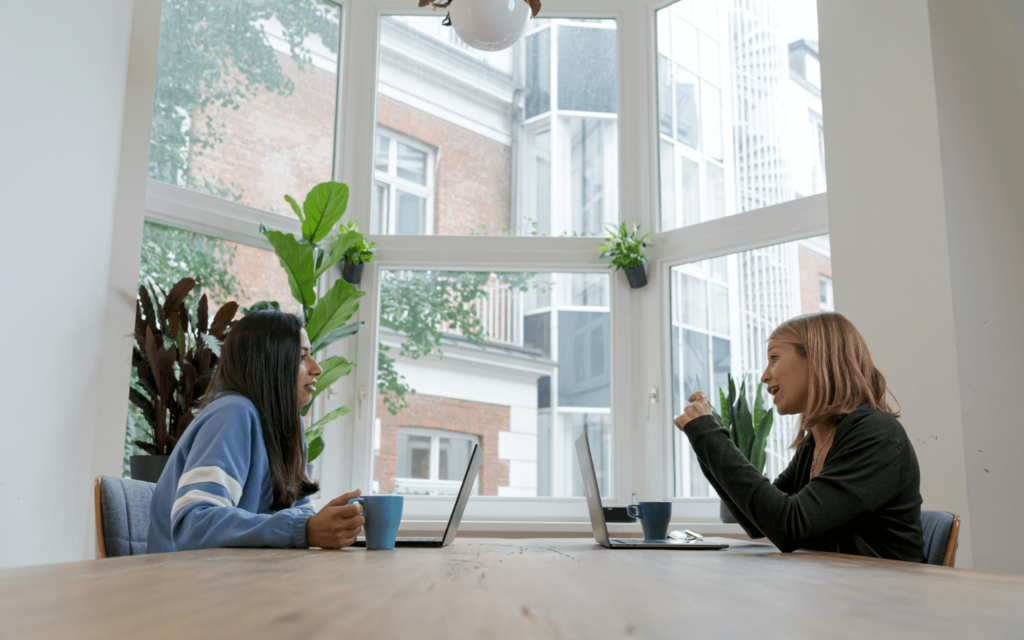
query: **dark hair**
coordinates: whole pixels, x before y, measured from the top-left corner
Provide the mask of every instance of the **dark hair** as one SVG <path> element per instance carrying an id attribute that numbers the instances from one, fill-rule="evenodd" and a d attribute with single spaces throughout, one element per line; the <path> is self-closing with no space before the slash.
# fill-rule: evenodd
<path id="1" fill-rule="evenodd" d="M 279 311 L 265 310 L 246 315 L 232 327 L 222 346 L 215 376 L 203 406 L 224 395 L 237 394 L 248 398 L 257 408 L 270 467 L 273 501 L 269 508 L 275 511 L 291 507 L 296 500 L 317 492 L 320 486 L 305 475 L 306 455 L 300 412 L 297 383 L 301 351 L 300 332 L 303 326 L 297 317 Z"/>

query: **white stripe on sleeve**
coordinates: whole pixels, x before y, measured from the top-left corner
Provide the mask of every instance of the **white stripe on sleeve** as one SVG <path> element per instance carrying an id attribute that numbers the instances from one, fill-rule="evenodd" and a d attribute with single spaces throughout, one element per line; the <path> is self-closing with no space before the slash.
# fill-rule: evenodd
<path id="1" fill-rule="evenodd" d="M 182 475 L 179 480 L 177 487 L 178 490 L 188 485 L 206 482 L 216 483 L 224 487 L 228 492 L 231 498 L 233 505 L 237 505 L 242 493 L 242 487 L 240 483 L 221 468 L 216 466 L 205 466 L 191 469 Z"/>
<path id="2" fill-rule="evenodd" d="M 178 510 L 190 504 L 197 502 L 211 502 L 222 507 L 228 507 L 232 506 L 230 502 L 227 498 L 199 490 L 192 490 L 176 500 L 172 506 L 171 517 L 172 521 Z"/>

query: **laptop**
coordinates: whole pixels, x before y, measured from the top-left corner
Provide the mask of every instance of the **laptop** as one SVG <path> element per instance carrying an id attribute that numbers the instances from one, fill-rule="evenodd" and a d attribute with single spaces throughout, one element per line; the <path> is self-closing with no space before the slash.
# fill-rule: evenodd
<path id="1" fill-rule="evenodd" d="M 615 549 L 623 548 L 636 549 L 694 549 L 711 550 L 728 548 L 728 544 L 711 543 L 700 540 L 669 540 L 609 539 L 604 512 L 601 501 L 599 487 L 586 430 L 575 443 L 586 496 L 588 509 L 596 541 L 604 547 Z"/>
<path id="2" fill-rule="evenodd" d="M 415 547 L 436 548 L 448 546 L 455 539 L 459 525 L 476 479 L 483 456 L 482 450 L 478 444 L 474 444 L 473 450 L 445 532 L 443 537 L 397 537 L 395 547 Z M 365 538 L 361 537 L 351 546 L 358 547 L 365 547 Z"/>

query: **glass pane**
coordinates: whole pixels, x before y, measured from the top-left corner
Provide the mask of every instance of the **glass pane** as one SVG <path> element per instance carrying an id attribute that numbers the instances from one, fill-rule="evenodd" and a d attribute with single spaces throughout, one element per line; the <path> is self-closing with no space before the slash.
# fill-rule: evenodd
<path id="1" fill-rule="evenodd" d="M 377 95 L 377 135 L 390 137 L 392 167 L 376 176 L 392 189 L 394 222 L 373 225 L 384 233 L 430 233 L 442 235 L 488 235 L 601 236 L 606 225 L 618 220 L 617 68 L 617 32 L 615 20 L 538 19 L 531 21 L 527 37 L 503 52 L 482 52 L 465 46 L 451 28 L 442 26 L 443 14 L 436 16 L 383 16 L 381 21 Z M 424 190 L 410 192 L 426 201 L 428 215 L 419 226 L 401 224 L 402 206 L 393 190 L 400 186 L 409 194 L 412 181 Z M 374 215 L 380 219 L 384 210 L 374 209 Z"/>
<path id="2" fill-rule="evenodd" d="M 424 199 L 398 190 L 397 194 L 395 234 L 420 234 L 424 233 L 425 223 L 424 219 L 426 203 Z"/>
<path id="3" fill-rule="evenodd" d="M 398 143 L 397 148 L 397 173 L 398 177 L 420 184 L 426 184 L 427 166 L 426 168 L 427 153 L 410 147 L 402 143 Z"/>
<path id="4" fill-rule="evenodd" d="M 229 7 L 219 0 L 163 3 L 148 173 L 151 178 L 289 216 L 295 215 L 282 197 L 287 193 L 301 202 L 312 185 L 332 178 L 336 105 L 340 9 L 335 3 L 306 0 L 290 3 L 288 11 L 280 11 L 274 3 L 232 2 Z"/>
<path id="5" fill-rule="evenodd" d="M 468 466 L 474 443 L 467 439 L 439 438 L 438 480 L 462 481 Z"/>
<path id="6" fill-rule="evenodd" d="M 375 170 L 387 173 L 389 172 L 390 139 L 381 135 L 376 135 L 375 165 Z"/>
<path id="7" fill-rule="evenodd" d="M 682 143 L 693 149 L 697 149 L 699 140 L 699 121 L 697 108 L 697 77 L 680 66 L 676 66 L 675 76 L 676 120 L 676 139 Z"/>
<path id="8" fill-rule="evenodd" d="M 376 214 L 372 217 L 371 224 L 371 233 L 380 233 L 380 224 L 386 225 L 388 220 L 389 194 L 388 188 L 385 184 L 375 183 L 371 201 L 371 210 Z"/>
<path id="9" fill-rule="evenodd" d="M 454 457 L 461 438 L 477 437 L 485 454 L 480 474 L 480 495 L 517 496 L 574 496 L 578 467 L 572 443 L 584 425 L 595 425 L 590 440 L 604 448 L 594 454 L 602 466 L 603 488 L 610 482 L 611 432 L 609 274 L 382 270 L 381 279 L 376 417 L 380 420 L 380 449 L 374 452 L 374 479 L 378 491 L 391 491 L 404 458 L 400 436 L 405 428 L 446 430 L 437 436 L 436 479 L 457 479 L 465 464 Z M 398 488 L 406 492 L 422 489 L 403 481 Z"/>
<path id="10" fill-rule="evenodd" d="M 548 112 L 550 108 L 551 61 L 550 54 L 551 29 L 545 28 L 538 32 L 527 36 L 525 40 L 526 74 L 526 84 L 528 92 L 525 99 L 526 118 L 531 118 L 537 115 Z"/>
<path id="11" fill-rule="evenodd" d="M 685 325 L 702 329 L 707 329 L 707 287 L 706 282 L 697 277 L 674 272 L 676 281 L 674 283 L 679 288 L 678 301 L 681 311 L 679 322 Z"/>
<path id="12" fill-rule="evenodd" d="M 727 0 L 703 0 L 697 3 L 683 0 L 657 11 L 659 136 L 664 143 L 698 152 L 691 155 L 705 177 L 708 196 L 701 201 L 701 216 L 661 211 L 662 231 L 764 207 L 823 192 L 826 187 L 820 72 L 818 57 L 816 5 L 812 2 L 793 3 L 786 0 L 759 0 L 737 3 Z M 684 172 L 661 169 L 659 180 L 674 180 L 676 193 L 688 177 Z M 674 207 L 684 211 L 689 203 L 677 197 Z M 661 154 L 661 163 L 678 158 L 679 154 Z"/>
<path id="13" fill-rule="evenodd" d="M 673 157 L 675 153 L 674 145 L 663 138 L 660 142 L 660 172 L 661 198 L 660 205 L 661 229 L 672 229 L 678 226 L 672 219 L 677 211 L 677 206 L 675 202 L 675 182 L 674 175 L 675 167 Z"/>
<path id="14" fill-rule="evenodd" d="M 699 164 L 682 155 L 679 159 L 680 171 L 680 177 L 679 182 L 681 206 L 680 214 L 683 220 L 683 225 L 693 224 L 700 221 L 701 214 L 700 201 L 700 193 Z"/>
<path id="15" fill-rule="evenodd" d="M 396 478 L 422 479 L 430 480 L 430 454 L 431 438 L 427 436 L 411 435 L 399 432 L 397 438 Z"/>
<path id="16" fill-rule="evenodd" d="M 779 324 L 795 316 L 827 310 L 821 303 L 822 278 L 831 278 L 830 246 L 828 235 L 747 251 L 671 269 L 672 327 L 673 412 L 677 416 L 686 405 L 688 397 L 698 389 L 705 392 L 718 408 L 720 388 L 728 395 L 728 375 L 734 379 L 737 389 L 745 382 L 751 406 L 766 363 L 767 338 Z M 678 497 L 708 496 L 709 489 L 683 435 L 675 431 L 675 490 Z M 788 463 L 793 453 L 789 448 L 798 416 L 776 416 L 768 441 L 765 474 L 772 480 Z M 697 298 L 707 296 L 704 304 L 710 311 L 710 332 L 688 320 L 698 312 L 687 315 L 687 309 L 702 307 Z M 771 397 L 762 390 L 766 407 L 771 408 Z"/>

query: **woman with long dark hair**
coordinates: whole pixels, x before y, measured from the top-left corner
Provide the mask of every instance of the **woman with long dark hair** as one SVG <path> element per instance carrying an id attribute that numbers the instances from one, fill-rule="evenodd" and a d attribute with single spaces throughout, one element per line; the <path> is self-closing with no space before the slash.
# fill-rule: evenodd
<path id="1" fill-rule="evenodd" d="M 836 312 L 797 317 L 780 325 L 770 336 L 767 347 L 768 364 L 761 380 L 772 395 L 779 415 L 798 414 L 802 415 L 793 446 L 796 450 L 793 460 L 772 484 L 747 461 L 714 416 L 704 392 L 693 393 L 683 414 L 675 419 L 675 425 L 687 435 L 704 474 L 739 524 L 754 538 L 766 536 L 785 553 L 800 548 L 919 562 L 924 561 L 921 519 L 920 471 L 913 447 L 899 420 L 900 410 L 889 405 L 885 378 L 874 365 L 866 344 L 852 323 Z"/>
<path id="2" fill-rule="evenodd" d="M 298 318 L 285 313 L 267 310 L 247 315 L 233 327 L 224 343 L 213 383 L 200 411 L 176 445 L 156 487 L 151 506 L 148 553 L 220 547 L 309 547 L 339 548 L 353 544 L 364 521 L 359 503 L 348 505 L 348 500 L 361 494 L 358 490 L 334 499 L 317 513 L 308 497 L 320 488 L 305 475 L 306 453 L 300 408 L 311 400 L 317 377 L 323 372 L 310 353 L 311 344 Z"/>

